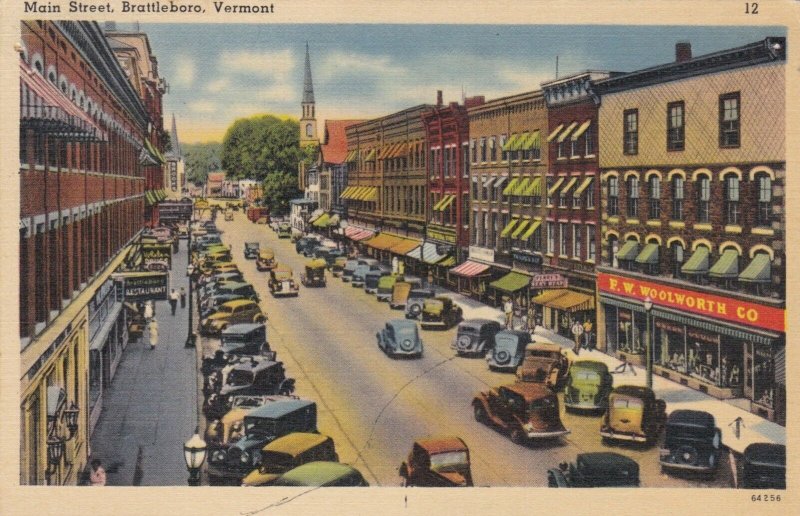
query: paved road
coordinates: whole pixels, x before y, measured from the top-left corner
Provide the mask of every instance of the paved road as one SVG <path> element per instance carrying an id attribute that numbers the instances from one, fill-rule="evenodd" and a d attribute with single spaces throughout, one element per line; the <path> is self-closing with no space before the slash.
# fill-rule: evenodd
<path id="1" fill-rule="evenodd" d="M 240 211 L 231 222 L 218 221 L 225 243 L 232 245 L 234 257 L 248 281 L 254 284 L 262 297 L 262 307 L 268 315 L 268 334 L 271 346 L 286 365 L 288 374 L 297 378 L 297 394 L 317 400 L 319 407 L 319 430 L 334 438 L 341 461 L 355 465 L 373 485 L 400 486 L 397 469 L 406 456 L 414 439 L 429 435 L 453 434 L 462 437 L 471 448 L 475 486 L 546 486 L 546 470 L 564 461 L 572 461 L 579 452 L 608 450 L 600 442 L 598 418 L 562 413 L 563 422 L 573 433 L 557 443 L 522 446 L 513 443 L 501 432 L 477 423 L 473 418 L 470 402 L 478 391 L 513 381 L 513 375 L 489 371 L 483 359 L 455 358 L 449 347 L 455 331 L 422 331 L 426 354 L 420 360 L 392 360 L 377 349 L 375 334 L 389 318 L 402 317 L 402 312 L 389 309 L 388 304 L 376 302 L 375 297 L 329 276 L 327 288 L 301 288 L 299 298 L 273 299 L 268 292 L 265 273 L 258 272 L 253 261 L 244 260 L 242 252 L 244 241 L 256 241 L 275 250 L 278 262 L 292 266 L 297 278 L 306 259 L 296 253 L 289 240 L 281 240 L 267 227 L 250 223 Z M 660 474 L 657 449 L 614 448 L 640 462 L 643 486 L 701 487 L 706 486 L 724 487 L 732 485 L 729 469 L 725 464 L 714 482 L 677 478 Z"/>

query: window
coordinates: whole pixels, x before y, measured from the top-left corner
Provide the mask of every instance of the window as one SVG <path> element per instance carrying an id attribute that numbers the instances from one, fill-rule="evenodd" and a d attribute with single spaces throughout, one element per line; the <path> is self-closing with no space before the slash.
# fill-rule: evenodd
<path id="1" fill-rule="evenodd" d="M 710 178 L 704 175 L 700 177 L 698 192 L 698 221 L 702 223 L 707 223 L 710 219 Z"/>
<path id="2" fill-rule="evenodd" d="M 547 222 L 546 226 L 547 228 L 547 248 L 546 250 L 548 254 L 553 254 L 555 246 L 555 226 L 554 222 Z"/>
<path id="3" fill-rule="evenodd" d="M 772 193 L 771 178 L 766 174 L 759 174 L 756 178 L 756 183 L 758 191 L 757 226 L 769 226 L 771 222 L 771 211 Z"/>
<path id="4" fill-rule="evenodd" d="M 312 137 L 313 135 L 313 128 L 312 124 L 307 124 L 306 127 L 306 136 L 308 137 Z"/>
<path id="5" fill-rule="evenodd" d="M 595 261 L 596 257 L 596 243 L 595 226 L 591 225 L 587 225 L 586 228 L 587 253 L 586 260 L 589 261 Z"/>
<path id="6" fill-rule="evenodd" d="M 623 153 L 627 155 L 634 155 L 638 154 L 638 110 L 636 109 L 623 111 Z"/>
<path id="7" fill-rule="evenodd" d="M 476 139 L 474 138 L 470 140 L 470 145 L 471 159 L 472 163 L 477 163 L 477 150 Z"/>
<path id="8" fill-rule="evenodd" d="M 572 207 L 573 209 L 577 209 L 581 208 L 582 204 L 582 195 L 576 196 L 575 196 L 573 192 L 572 199 Z"/>
<path id="9" fill-rule="evenodd" d="M 681 278 L 681 268 L 684 262 L 684 249 L 681 243 L 676 241 L 671 246 L 672 261 L 673 271 L 673 277 L 677 278 Z"/>
<path id="10" fill-rule="evenodd" d="M 576 158 L 580 157 L 580 153 L 579 142 L 578 140 L 571 140 L 571 156 L 572 158 Z"/>
<path id="11" fill-rule="evenodd" d="M 585 156 L 590 156 L 594 155 L 594 144 L 591 125 L 585 132 L 584 139 L 585 137 Z"/>
<path id="12" fill-rule="evenodd" d="M 616 255 L 619 249 L 619 242 L 618 238 L 614 235 L 608 235 L 607 239 L 608 243 L 608 249 L 609 263 L 615 268 L 619 268 L 619 262 Z"/>
<path id="13" fill-rule="evenodd" d="M 469 146 L 467 142 L 462 143 L 462 175 L 465 179 L 469 177 L 470 168 L 469 163 Z"/>
<path id="14" fill-rule="evenodd" d="M 675 151 L 684 150 L 685 138 L 685 128 L 684 101 L 669 103 L 667 107 L 667 151 Z"/>
<path id="15" fill-rule="evenodd" d="M 480 143 L 480 161 L 484 163 L 487 161 L 487 143 L 486 138 L 481 138 Z"/>
<path id="16" fill-rule="evenodd" d="M 684 183 L 684 180 L 681 176 L 675 175 L 672 180 L 672 210 L 671 219 L 677 221 L 683 219 Z"/>
<path id="17" fill-rule="evenodd" d="M 581 226 L 577 224 L 573 224 L 572 227 L 573 251 L 572 256 L 577 259 L 580 259 L 581 253 L 582 252 L 581 245 L 582 244 L 581 239 L 582 238 L 581 231 Z"/>
<path id="18" fill-rule="evenodd" d="M 480 245 L 480 241 L 479 234 L 480 236 L 479 227 L 480 213 L 476 210 L 473 214 L 472 240 L 476 245 Z"/>
<path id="19" fill-rule="evenodd" d="M 557 143 L 557 158 L 561 159 L 562 158 L 566 158 L 565 148 L 566 144 L 567 143 L 563 141 Z"/>
<path id="20" fill-rule="evenodd" d="M 740 146 L 740 94 L 738 92 L 721 95 L 719 101 L 719 133 L 720 147 L 727 148 L 735 148 Z"/>
<path id="21" fill-rule="evenodd" d="M 595 199 L 594 185 L 592 182 L 586 190 L 586 209 L 594 209 Z"/>
<path id="22" fill-rule="evenodd" d="M 499 145 L 501 149 L 501 158 L 504 162 L 508 160 L 508 151 L 504 150 L 505 145 L 507 140 L 507 136 L 506 134 L 502 134 L 499 141 Z"/>
<path id="23" fill-rule="evenodd" d="M 639 188 L 639 180 L 637 176 L 631 176 L 626 180 L 627 186 L 627 218 L 638 218 L 638 210 Z"/>
<path id="24" fill-rule="evenodd" d="M 566 257 L 568 254 L 568 242 L 567 223 L 559 223 L 559 231 L 560 245 L 559 254 Z"/>
<path id="25" fill-rule="evenodd" d="M 733 225 L 739 224 L 739 178 L 734 174 L 730 174 L 725 177 L 725 192 L 726 214 L 726 224 Z"/>
<path id="26" fill-rule="evenodd" d="M 559 195 L 559 207 L 563 208 L 567 207 L 567 195 L 562 193 L 560 194 Z"/>
<path id="27" fill-rule="evenodd" d="M 490 161 L 494 162 L 497 161 L 497 153 L 496 138 L 497 137 L 493 136 L 489 139 L 490 157 Z"/>
<path id="28" fill-rule="evenodd" d="M 660 178 L 654 174 L 650 176 L 648 181 L 649 199 L 649 208 L 648 219 L 656 219 L 660 218 L 660 199 L 661 195 L 660 188 Z"/>
<path id="29" fill-rule="evenodd" d="M 615 216 L 619 215 L 619 182 L 618 177 L 614 176 L 608 177 L 608 212 L 609 216 Z"/>

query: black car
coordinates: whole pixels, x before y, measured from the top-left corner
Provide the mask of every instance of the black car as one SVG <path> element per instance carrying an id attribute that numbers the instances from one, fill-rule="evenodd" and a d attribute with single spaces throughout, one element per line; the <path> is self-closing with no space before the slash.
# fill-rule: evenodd
<path id="1" fill-rule="evenodd" d="M 634 460 L 622 455 L 612 452 L 579 453 L 573 464 L 561 463 L 558 468 L 548 469 L 548 487 L 568 487 L 577 488 L 600 487 L 639 487 L 639 466 Z"/>
<path id="2" fill-rule="evenodd" d="M 754 443 L 747 446 L 743 453 L 740 480 L 738 487 L 750 489 L 786 489 L 786 445 L 770 443 Z"/>
<path id="3" fill-rule="evenodd" d="M 319 245 L 319 241 L 317 239 L 310 237 L 300 237 L 295 244 L 295 248 L 296 252 L 307 256 L 307 249 L 315 246 Z"/>
<path id="4" fill-rule="evenodd" d="M 244 247 L 244 255 L 245 259 L 255 259 L 258 257 L 258 253 L 261 245 L 257 242 L 245 242 Z"/>
<path id="5" fill-rule="evenodd" d="M 472 319 L 459 323 L 456 336 L 451 344 L 451 349 L 455 350 L 458 355 L 484 355 L 494 346 L 494 338 L 497 333 L 503 329 L 501 324 L 496 321 L 485 319 Z"/>
<path id="6" fill-rule="evenodd" d="M 254 288 L 252 284 L 244 282 L 227 282 L 218 286 L 216 293 L 217 295 L 230 294 L 236 294 L 259 303 L 260 297 Z"/>
<path id="7" fill-rule="evenodd" d="M 721 452 L 721 431 L 716 427 L 714 416 L 705 411 L 687 410 L 682 409 L 671 412 L 666 422 L 665 433 L 660 448 L 660 463 L 663 470 L 686 470 L 700 472 L 707 474 L 713 474 L 717 467 Z"/>
<path id="8" fill-rule="evenodd" d="M 332 267 L 338 257 L 346 256 L 345 251 L 339 249 L 333 248 L 326 248 L 325 252 L 321 252 L 319 257 L 324 259 L 328 265 L 328 267 Z"/>
<path id="9" fill-rule="evenodd" d="M 239 362 L 221 369 L 221 382 L 207 382 L 210 384 L 219 386 L 218 392 L 212 388 L 203 406 L 203 411 L 208 419 L 218 419 L 230 409 L 233 397 L 237 395 L 258 395 L 262 394 L 277 395 L 288 395 L 294 391 L 294 379 L 286 377 L 283 363 L 278 361 L 262 359 L 258 357 L 244 357 Z M 274 358 L 273 355 L 266 358 Z"/>
<path id="10" fill-rule="evenodd" d="M 405 315 L 406 318 L 417 319 L 421 316 L 425 299 L 429 299 L 435 297 L 435 293 L 432 289 L 418 288 L 420 289 L 415 288 L 410 291 L 406 300 Z"/>
<path id="11" fill-rule="evenodd" d="M 266 325 L 262 324 L 257 324 L 246 323 L 242 324 L 236 324 L 228 327 L 221 332 L 221 345 L 220 349 L 225 353 L 229 354 L 248 355 L 258 354 L 264 351 L 270 351 L 267 339 Z"/>

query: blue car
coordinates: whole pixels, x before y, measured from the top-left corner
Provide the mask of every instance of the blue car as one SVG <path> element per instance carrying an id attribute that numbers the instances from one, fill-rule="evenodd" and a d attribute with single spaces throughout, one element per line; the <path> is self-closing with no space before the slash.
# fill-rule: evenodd
<path id="1" fill-rule="evenodd" d="M 423 343 L 419 335 L 418 327 L 415 322 L 404 319 L 395 319 L 387 322 L 384 328 L 376 334 L 378 347 L 388 355 L 393 356 L 410 356 L 421 357 L 423 352 Z"/>

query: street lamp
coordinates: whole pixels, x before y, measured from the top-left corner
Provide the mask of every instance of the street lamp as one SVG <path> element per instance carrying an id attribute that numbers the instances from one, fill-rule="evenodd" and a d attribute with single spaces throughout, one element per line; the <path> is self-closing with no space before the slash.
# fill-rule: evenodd
<path id="1" fill-rule="evenodd" d="M 653 307 L 653 300 L 648 296 L 643 300 L 643 304 L 646 314 L 646 339 L 645 343 L 646 347 L 646 386 L 652 390 L 653 380 L 652 344 L 653 345 L 651 337 L 650 322 L 650 313 Z"/>
<path id="2" fill-rule="evenodd" d="M 196 268 L 192 259 L 192 218 L 190 218 L 189 222 L 187 258 L 188 262 L 187 269 L 187 274 L 189 278 L 189 282 L 188 301 L 189 305 L 188 314 L 188 328 L 187 337 L 185 343 L 185 347 L 195 347 L 196 343 L 196 336 L 193 332 L 193 286 L 196 275 Z"/>
<path id="3" fill-rule="evenodd" d="M 200 486 L 200 470 L 205 460 L 207 452 L 207 444 L 199 435 L 199 428 L 196 427 L 194 435 L 184 444 L 184 457 L 186 465 L 190 475 L 188 481 L 188 486 Z"/>

